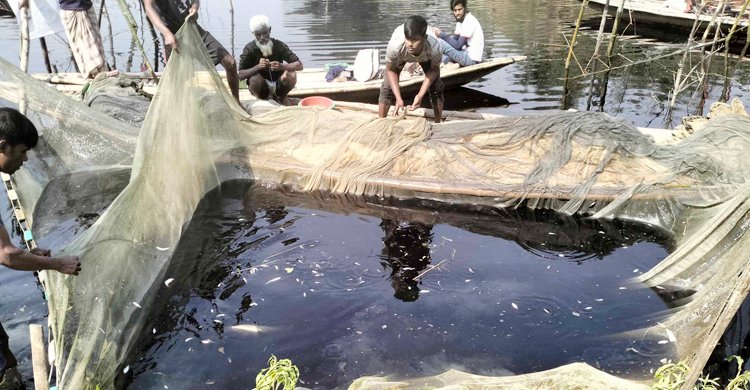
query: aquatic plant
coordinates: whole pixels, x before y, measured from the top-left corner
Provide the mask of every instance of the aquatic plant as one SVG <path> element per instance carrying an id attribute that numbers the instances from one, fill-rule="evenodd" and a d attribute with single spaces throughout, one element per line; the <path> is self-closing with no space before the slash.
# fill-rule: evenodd
<path id="1" fill-rule="evenodd" d="M 685 381 L 685 377 L 690 369 L 688 365 L 683 362 L 677 363 L 668 363 L 660 367 L 656 372 L 654 376 L 655 381 L 651 388 L 655 390 L 675 390 L 681 388 Z M 737 362 L 738 370 L 737 375 L 726 385 L 725 390 L 734 390 L 747 389 L 750 385 L 750 371 L 742 371 L 744 361 L 740 356 L 732 355 L 726 359 L 731 362 L 733 360 Z M 716 378 L 701 377 L 693 388 L 695 390 L 717 390 L 721 388 Z"/>
<path id="2" fill-rule="evenodd" d="M 277 360 L 276 355 L 271 355 L 268 361 L 269 367 L 261 370 L 256 377 L 256 390 L 278 390 L 282 385 L 284 390 L 292 390 L 296 388 L 296 384 L 299 378 L 299 369 L 292 363 L 290 359 L 285 359 Z"/>

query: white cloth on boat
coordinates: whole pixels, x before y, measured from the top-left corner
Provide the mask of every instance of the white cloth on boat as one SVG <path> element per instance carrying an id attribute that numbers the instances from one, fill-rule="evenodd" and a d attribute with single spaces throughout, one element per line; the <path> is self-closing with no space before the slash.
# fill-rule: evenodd
<path id="1" fill-rule="evenodd" d="M 63 24 L 59 15 L 59 6 L 57 0 L 34 0 L 29 2 L 30 19 L 29 32 L 30 39 L 35 39 L 60 32 L 64 30 Z M 9 0 L 8 2 L 15 15 L 19 15 L 19 0 Z M 16 18 L 20 26 L 21 20 L 22 19 Z"/>

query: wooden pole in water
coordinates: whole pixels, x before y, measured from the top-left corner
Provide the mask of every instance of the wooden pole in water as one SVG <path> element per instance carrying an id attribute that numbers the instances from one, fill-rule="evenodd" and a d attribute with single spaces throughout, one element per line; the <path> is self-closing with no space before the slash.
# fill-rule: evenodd
<path id="1" fill-rule="evenodd" d="M 234 2 L 233 0 L 229 0 L 230 13 L 231 35 L 231 52 L 232 56 L 234 56 L 235 50 L 235 17 Z"/>
<path id="2" fill-rule="evenodd" d="M 30 336 L 30 340 L 32 356 L 32 362 L 34 382 L 34 386 L 35 390 L 49 390 L 48 379 L 47 359 L 44 342 L 43 330 L 41 325 L 36 324 L 32 324 L 29 326 Z"/>
<path id="3" fill-rule="evenodd" d="M 147 56 L 144 48 L 138 36 L 137 31 L 137 26 L 127 3 L 123 0 L 118 0 L 121 10 L 128 24 L 132 34 L 140 50 L 143 60 L 147 67 L 151 75 L 151 78 L 155 81 L 159 81 L 152 66 Z"/>
<path id="4" fill-rule="evenodd" d="M 52 69 L 51 64 L 49 57 L 48 50 L 45 37 L 40 37 L 39 39 L 46 68 L 48 73 L 52 73 Z"/>
<path id="5" fill-rule="evenodd" d="M 100 30 L 101 28 L 102 18 L 105 7 L 105 0 L 101 0 L 99 12 L 98 17 L 98 26 Z"/>
<path id="6" fill-rule="evenodd" d="M 570 65 L 573 54 L 573 52 L 584 13 L 585 9 L 588 4 L 588 0 L 583 0 L 580 8 L 573 35 L 569 44 L 569 48 L 566 59 L 565 63 L 563 79 L 563 98 L 561 106 L 563 110 L 568 109 L 567 104 L 568 86 Z"/>
<path id="7" fill-rule="evenodd" d="M 730 72 L 734 73 L 736 66 L 744 56 L 744 54 L 750 42 L 746 41 L 741 54 L 730 70 L 729 61 L 729 45 L 740 21 L 750 4 L 750 0 L 745 0 L 743 5 L 732 26 L 726 38 L 724 58 L 724 83 L 720 99 L 720 101 L 725 102 L 729 100 L 731 81 L 729 76 Z"/>
<path id="8" fill-rule="evenodd" d="M 21 39 L 20 68 L 24 73 L 28 72 L 29 46 L 29 15 L 28 0 L 21 0 L 19 3 L 19 12 L 21 20 Z M 26 113 L 26 102 L 24 90 L 22 87 L 19 91 L 20 92 L 18 108 L 21 113 L 25 115 Z"/>
<path id="9" fill-rule="evenodd" d="M 617 31 L 619 26 L 619 22 L 624 8 L 625 0 L 622 0 L 616 12 L 616 15 L 614 20 L 607 51 L 607 59 L 606 63 L 607 69 L 604 74 L 602 79 L 600 91 L 600 99 L 599 103 L 600 111 L 602 111 L 606 100 L 606 96 L 608 88 L 608 78 L 611 71 L 611 60 L 614 48 L 617 38 Z"/>
<path id="10" fill-rule="evenodd" d="M 589 94 L 588 94 L 586 110 L 589 111 L 591 107 L 594 87 L 594 83 L 596 78 L 596 73 L 598 65 L 599 59 L 599 51 L 603 38 L 604 29 L 608 12 L 609 4 L 609 0 L 606 0 L 602 13 L 597 39 L 594 52 L 592 58 L 593 64 L 593 68 L 591 74 L 591 78 L 589 88 Z"/>

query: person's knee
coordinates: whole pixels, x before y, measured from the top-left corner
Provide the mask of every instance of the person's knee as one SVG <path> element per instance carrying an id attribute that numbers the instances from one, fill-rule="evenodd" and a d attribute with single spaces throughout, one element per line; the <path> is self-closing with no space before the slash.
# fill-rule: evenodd
<path id="1" fill-rule="evenodd" d="M 236 72 L 236 62 L 233 56 L 229 54 L 227 54 L 221 59 L 221 63 L 227 72 L 233 71 Z"/>
<path id="2" fill-rule="evenodd" d="M 259 99 L 264 100 L 269 99 L 270 91 L 267 84 L 265 79 L 261 75 L 256 74 L 249 79 L 247 83 L 250 91 L 252 95 Z"/>

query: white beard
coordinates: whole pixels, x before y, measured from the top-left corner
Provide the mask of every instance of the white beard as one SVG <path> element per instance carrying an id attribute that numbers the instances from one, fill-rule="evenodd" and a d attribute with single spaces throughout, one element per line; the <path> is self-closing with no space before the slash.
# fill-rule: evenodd
<path id="1" fill-rule="evenodd" d="M 260 50 L 263 55 L 267 57 L 271 56 L 273 51 L 273 41 L 269 40 L 266 44 L 262 44 L 258 41 L 256 39 L 256 44 Z"/>

